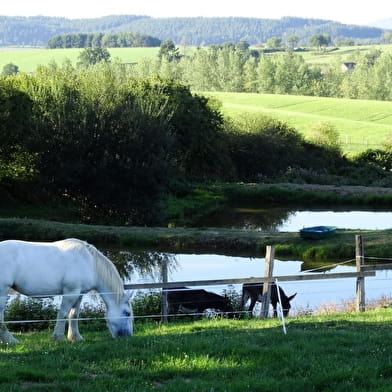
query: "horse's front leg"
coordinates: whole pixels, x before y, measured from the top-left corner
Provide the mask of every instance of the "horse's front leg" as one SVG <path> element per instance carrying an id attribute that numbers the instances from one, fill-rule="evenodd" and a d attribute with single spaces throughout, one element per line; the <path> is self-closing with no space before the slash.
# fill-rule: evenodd
<path id="1" fill-rule="evenodd" d="M 80 307 L 81 302 L 82 298 L 81 294 L 78 299 L 74 305 L 71 309 L 69 313 L 69 321 L 67 339 L 71 341 L 80 341 L 84 338 L 80 335 L 78 327 L 78 322 Z"/>
<path id="2" fill-rule="evenodd" d="M 69 293 L 65 293 L 63 296 L 59 311 L 58 311 L 56 323 L 52 337 L 56 341 L 60 341 L 64 340 L 65 326 L 68 316 L 72 307 L 78 302 L 81 293 L 74 293 L 76 294 Z"/>
<path id="3" fill-rule="evenodd" d="M 14 345 L 19 343 L 19 341 L 15 338 L 13 336 L 8 330 L 4 321 L 4 316 L 8 295 L 8 289 L 9 291 L 8 287 L 5 291 L 1 292 L 0 293 L 0 343 L 1 343 L 9 345 Z"/>

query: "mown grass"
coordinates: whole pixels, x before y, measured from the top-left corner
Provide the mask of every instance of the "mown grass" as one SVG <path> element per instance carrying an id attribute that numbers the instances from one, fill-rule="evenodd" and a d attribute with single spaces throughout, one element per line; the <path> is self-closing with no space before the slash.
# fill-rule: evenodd
<path id="1" fill-rule="evenodd" d="M 340 135 L 343 151 L 349 154 L 357 153 L 368 148 L 380 148 L 391 134 L 392 116 L 392 102 L 365 100 L 357 100 L 303 96 L 241 93 L 204 93 L 218 99 L 222 104 L 222 112 L 226 115 L 233 118 L 249 113 L 268 115 L 290 124 L 305 136 L 309 135 L 310 128 L 316 124 L 328 122 L 334 126 Z"/>
<path id="2" fill-rule="evenodd" d="M 76 48 L 74 49 L 33 49 L 5 48 L 0 51 L 0 69 L 2 69 L 5 64 L 11 63 L 16 64 L 21 72 L 33 72 L 38 65 L 46 65 L 54 61 L 59 64 L 62 64 L 66 59 L 70 60 L 72 64 L 77 65 L 78 57 L 83 49 Z M 112 59 L 118 58 L 123 63 L 131 63 L 138 62 L 144 58 L 156 57 L 160 47 L 156 47 L 148 48 L 108 48 Z"/>
<path id="3" fill-rule="evenodd" d="M 106 331 L 86 332 L 84 341 L 76 344 L 51 342 L 49 332 L 17 335 L 22 343 L 17 347 L 0 347 L 0 391 L 114 391 L 275 391 L 389 391 L 392 375 L 392 346 L 392 309 L 380 309 L 363 313 L 353 313 L 293 318 L 287 320 L 287 335 L 283 334 L 279 320 L 229 320 L 221 319 L 167 324 L 136 322 L 134 337 L 112 340 Z"/>

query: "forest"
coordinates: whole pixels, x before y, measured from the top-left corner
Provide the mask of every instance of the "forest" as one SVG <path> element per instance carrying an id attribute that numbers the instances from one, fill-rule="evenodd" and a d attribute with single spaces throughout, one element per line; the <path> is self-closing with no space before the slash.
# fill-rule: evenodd
<path id="1" fill-rule="evenodd" d="M 117 33 L 132 32 L 156 37 L 161 40 L 171 39 L 177 44 L 193 46 L 202 46 L 223 43 L 229 41 L 236 43 L 244 39 L 252 45 L 264 43 L 271 37 L 280 37 L 285 41 L 292 35 L 298 36 L 298 45 L 307 45 L 314 34 L 327 34 L 335 41 L 342 41 L 350 38 L 356 43 L 382 43 L 385 30 L 375 27 L 348 25 L 326 20 L 288 17 L 276 19 L 240 18 L 236 17 L 228 18 L 152 18 L 147 16 L 129 15 L 114 15 L 100 18 L 78 19 L 71 19 L 39 16 L 31 17 L 14 17 L 0 16 L 0 46 L 38 46 L 45 47 L 50 39 L 55 36 L 73 33 Z"/>

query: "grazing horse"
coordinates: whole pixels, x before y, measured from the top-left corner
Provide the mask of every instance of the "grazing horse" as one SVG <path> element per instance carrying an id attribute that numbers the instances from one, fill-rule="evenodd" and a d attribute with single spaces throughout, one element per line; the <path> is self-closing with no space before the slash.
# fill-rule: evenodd
<path id="1" fill-rule="evenodd" d="M 257 300 L 260 300 L 262 295 L 263 289 L 263 283 L 244 283 L 242 289 L 242 307 L 244 308 L 249 299 L 251 300 L 248 310 L 252 312 Z M 289 297 L 285 294 L 282 288 L 278 285 L 280 295 L 282 308 L 284 316 L 287 316 L 291 307 L 290 302 L 296 295 L 296 293 Z M 277 305 L 279 301 L 276 283 L 271 283 L 271 293 L 270 300 L 273 307 L 274 313 L 274 317 L 277 317 Z"/>
<path id="2" fill-rule="evenodd" d="M 170 314 L 181 313 L 191 314 L 192 313 L 202 313 L 207 309 L 214 309 L 226 312 L 232 312 L 233 309 L 228 298 L 202 289 L 190 289 L 186 287 L 176 287 L 168 291 L 167 296 L 169 311 Z"/>
<path id="3" fill-rule="evenodd" d="M 8 293 L 11 288 L 27 296 L 45 297 L 58 295 L 62 295 L 62 300 L 58 313 L 53 335 L 53 340 L 63 340 L 67 316 L 69 322 L 67 338 L 72 341 L 82 340 L 78 327 L 79 309 L 83 294 L 91 290 L 96 290 L 102 298 L 106 306 L 106 312 L 105 316 L 108 328 L 113 337 L 133 335 L 133 320 L 132 309 L 129 301 L 130 295 L 125 293 L 122 280 L 116 268 L 112 262 L 93 246 L 83 241 L 75 239 L 67 239 L 61 241 L 44 243 L 9 240 L 0 242 L 0 342 L 6 344 L 17 344 L 18 342 L 7 329 L 4 320 L 4 314 Z"/>

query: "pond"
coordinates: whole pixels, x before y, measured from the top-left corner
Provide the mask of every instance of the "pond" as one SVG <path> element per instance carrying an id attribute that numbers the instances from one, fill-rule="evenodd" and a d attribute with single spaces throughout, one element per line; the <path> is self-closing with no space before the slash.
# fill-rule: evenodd
<path id="1" fill-rule="evenodd" d="M 160 268 L 163 260 L 167 261 L 169 273 L 169 281 L 182 281 L 239 278 L 259 277 L 264 275 L 264 258 L 250 257 L 244 257 L 210 254 L 180 254 L 143 251 L 138 253 L 127 250 L 118 252 L 122 259 L 122 267 L 120 268 L 126 276 L 126 282 L 138 283 L 155 282 L 160 281 Z M 322 307 L 330 307 L 338 309 L 344 306 L 346 302 L 355 299 L 356 278 L 343 279 L 316 280 L 284 282 L 279 283 L 287 295 L 298 294 L 292 302 L 292 314 L 314 311 Z M 321 271 L 309 271 L 302 261 L 289 261 L 275 260 L 274 267 L 274 276 L 307 274 L 312 273 L 326 274 L 330 273 L 355 272 L 356 268 L 353 262 L 341 265 L 325 265 L 321 267 Z M 369 302 L 392 296 L 392 271 L 378 271 L 375 277 L 365 278 L 366 301 Z M 226 286 L 210 286 L 202 287 L 207 290 L 222 294 L 224 290 L 232 289 L 241 294 L 241 285 L 234 285 L 230 287 Z M 138 261 L 143 260 L 142 264 L 138 266 Z"/>
<path id="2" fill-rule="evenodd" d="M 220 227 L 240 229 L 250 229 L 264 231 L 275 231 L 292 232 L 299 231 L 302 227 L 324 225 L 337 226 L 338 228 L 355 229 L 364 229 L 379 230 L 392 228 L 392 212 L 388 210 L 379 210 L 344 208 L 339 209 L 321 208 L 314 209 L 297 207 L 288 208 L 272 207 L 268 208 L 246 207 L 233 207 L 224 210 L 204 218 L 196 222 L 193 226 L 198 227 Z"/>

